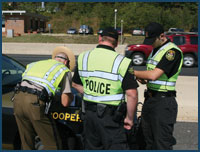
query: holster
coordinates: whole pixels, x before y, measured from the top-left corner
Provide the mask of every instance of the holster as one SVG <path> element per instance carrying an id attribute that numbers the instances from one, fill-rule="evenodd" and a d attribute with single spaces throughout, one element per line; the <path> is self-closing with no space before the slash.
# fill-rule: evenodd
<path id="1" fill-rule="evenodd" d="M 113 118 L 114 121 L 117 122 L 122 122 L 124 119 L 126 115 L 127 110 L 126 103 L 127 102 L 121 102 L 118 106 L 114 113 Z"/>
<path id="2" fill-rule="evenodd" d="M 85 119 L 85 104 L 83 99 L 81 102 L 81 108 L 79 112 L 80 119 L 83 120 Z"/>
<path id="3" fill-rule="evenodd" d="M 97 104 L 97 116 L 100 118 L 102 118 L 107 107 L 107 105 L 103 104 Z"/>

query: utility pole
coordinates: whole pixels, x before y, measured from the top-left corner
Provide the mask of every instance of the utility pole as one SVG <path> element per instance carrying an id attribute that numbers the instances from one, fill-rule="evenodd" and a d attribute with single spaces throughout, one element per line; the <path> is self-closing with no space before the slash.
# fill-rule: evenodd
<path id="1" fill-rule="evenodd" d="M 114 26 L 116 30 L 116 26 L 117 22 L 116 24 L 117 20 L 116 22 L 117 18 L 117 9 L 114 10 L 115 14 L 115 26 Z"/>
<path id="2" fill-rule="evenodd" d="M 41 6 L 42 10 L 45 10 L 45 2 L 41 2 Z"/>
<path id="3" fill-rule="evenodd" d="M 123 42 L 123 35 L 122 37 L 123 33 L 123 20 L 121 20 L 121 45 Z"/>

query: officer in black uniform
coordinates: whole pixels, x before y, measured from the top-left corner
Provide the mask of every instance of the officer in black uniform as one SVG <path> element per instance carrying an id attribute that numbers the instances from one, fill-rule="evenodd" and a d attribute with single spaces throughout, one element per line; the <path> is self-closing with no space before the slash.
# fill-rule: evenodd
<path id="1" fill-rule="evenodd" d="M 116 63 L 112 66 L 108 65 L 109 67 L 113 67 L 119 65 L 126 59 L 130 63 L 123 69 L 127 69 L 123 79 L 122 83 L 114 88 L 111 87 L 110 89 L 118 89 L 123 91 L 127 96 L 127 113 L 126 110 L 126 106 L 116 106 L 105 104 L 100 104 L 98 100 L 93 102 L 84 100 L 85 110 L 85 117 L 83 122 L 84 124 L 84 139 L 85 149 L 92 150 L 110 150 L 116 149 L 120 150 L 125 149 L 129 149 L 128 144 L 126 133 L 126 129 L 130 130 L 133 125 L 134 114 L 136 110 L 137 102 L 137 89 L 138 85 L 136 80 L 130 72 L 128 72 L 128 69 L 133 66 L 132 62 L 126 58 L 116 53 L 114 49 L 117 47 L 118 37 L 117 31 L 112 28 L 106 28 L 103 32 L 99 37 L 99 45 L 93 50 L 89 53 L 88 61 L 84 60 L 83 61 L 88 64 L 83 64 L 91 66 L 91 61 L 95 61 L 96 66 L 103 68 L 101 69 L 106 69 L 101 63 Z M 86 96 L 85 91 L 83 87 L 83 78 L 81 81 L 79 71 L 80 66 L 77 66 L 74 73 L 72 86 L 74 87 Z M 112 62 L 112 59 L 108 58 L 98 58 L 106 54 L 111 54 L 119 56 L 117 57 L 122 57 L 120 62 Z M 82 72 L 93 73 L 90 80 L 93 80 L 96 69 L 93 71 L 84 71 Z M 107 86 L 112 86 L 112 82 L 108 81 L 107 83 L 111 83 Z M 109 96 L 109 92 L 106 96 L 101 96 L 99 97 L 104 97 Z M 98 98 L 99 96 L 95 96 L 89 95 L 93 97 Z M 121 119 L 121 115 L 123 112 L 123 119 Z M 86 78 L 87 83 L 89 78 L 87 76 Z M 108 72 L 106 73 L 102 70 L 106 76 Z M 95 53 L 96 52 L 95 56 L 91 53 Z M 102 81 L 105 81 L 105 77 Z M 82 63 L 81 61 L 77 63 Z M 95 81 L 95 85 L 97 84 Z M 101 77 L 100 75 L 97 76 Z M 120 71 L 120 69 L 117 70 Z"/>
<path id="2" fill-rule="evenodd" d="M 177 110 L 178 106 L 175 98 L 176 94 L 175 86 L 177 78 L 181 70 L 183 59 L 182 51 L 164 35 L 164 30 L 162 26 L 158 23 L 153 22 L 147 25 L 145 29 L 146 34 L 144 44 L 152 45 L 153 49 L 147 61 L 147 71 L 133 71 L 134 74 L 140 82 L 144 84 L 147 83 L 147 90 L 145 93 L 145 99 L 142 111 L 142 127 L 145 139 L 146 145 L 146 149 L 153 150 L 171 150 L 173 145 L 177 143 L 173 136 L 174 124 L 176 122 L 177 114 Z"/>

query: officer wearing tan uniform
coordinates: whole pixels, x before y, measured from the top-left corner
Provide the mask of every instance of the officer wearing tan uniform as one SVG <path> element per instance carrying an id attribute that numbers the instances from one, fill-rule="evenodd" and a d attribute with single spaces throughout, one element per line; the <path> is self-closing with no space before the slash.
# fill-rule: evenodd
<path id="1" fill-rule="evenodd" d="M 16 88 L 16 92 L 14 98 L 14 113 L 17 123 L 19 130 L 23 150 L 35 150 L 35 137 L 38 136 L 40 138 L 45 150 L 51 150 L 62 149 L 62 143 L 57 129 L 54 121 L 50 115 L 48 111 L 54 99 L 52 99 L 56 96 L 57 92 L 61 92 L 61 102 L 64 107 L 67 107 L 73 99 L 73 96 L 71 92 L 71 74 L 70 69 L 73 70 L 75 63 L 75 59 L 74 55 L 68 48 L 64 47 L 58 47 L 53 50 L 52 59 L 35 62 L 28 64 L 26 69 L 22 76 L 22 81 Z"/>

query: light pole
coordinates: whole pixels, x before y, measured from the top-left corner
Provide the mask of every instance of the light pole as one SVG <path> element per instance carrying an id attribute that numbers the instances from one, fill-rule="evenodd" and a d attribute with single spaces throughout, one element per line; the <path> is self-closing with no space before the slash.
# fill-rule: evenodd
<path id="1" fill-rule="evenodd" d="M 114 10 L 115 14 L 115 26 L 114 26 L 116 30 L 116 25 L 117 13 L 117 9 Z"/>
<path id="2" fill-rule="evenodd" d="M 121 45 L 123 42 L 123 38 L 122 40 L 123 36 L 122 38 L 123 32 L 123 20 L 121 20 Z"/>

